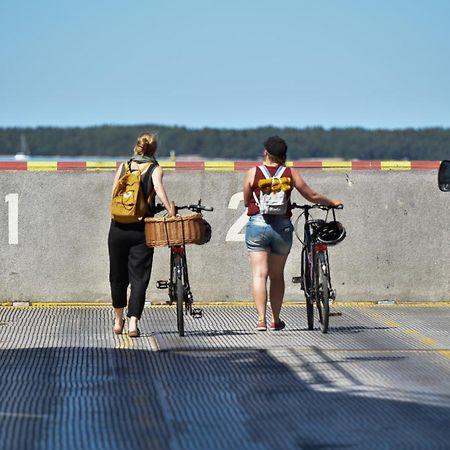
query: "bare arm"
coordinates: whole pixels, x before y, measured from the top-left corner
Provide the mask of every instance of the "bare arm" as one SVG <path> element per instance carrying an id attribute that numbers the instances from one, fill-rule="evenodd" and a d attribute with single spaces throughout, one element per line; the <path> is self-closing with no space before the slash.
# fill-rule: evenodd
<path id="1" fill-rule="evenodd" d="M 113 197 L 114 193 L 115 190 L 122 171 L 123 164 L 122 162 L 116 172 L 112 188 L 112 195 Z"/>
<path id="2" fill-rule="evenodd" d="M 152 180 L 156 194 L 163 204 L 165 208 L 169 213 L 170 216 L 172 213 L 172 208 L 169 201 L 163 185 L 163 171 L 161 167 L 157 166 L 153 171 L 152 176 Z"/>
<path id="3" fill-rule="evenodd" d="M 320 204 L 332 206 L 338 206 L 342 204 L 342 201 L 338 199 L 333 199 L 329 198 L 322 194 L 314 190 L 306 183 L 298 172 L 294 170 L 291 170 L 294 186 L 301 195 L 307 200 L 311 202 L 316 204 Z"/>
<path id="4" fill-rule="evenodd" d="M 251 199 L 253 195 L 252 190 L 252 186 L 256 171 L 256 168 L 251 168 L 246 174 L 245 176 L 243 188 L 244 198 L 244 206 L 248 208 Z"/>

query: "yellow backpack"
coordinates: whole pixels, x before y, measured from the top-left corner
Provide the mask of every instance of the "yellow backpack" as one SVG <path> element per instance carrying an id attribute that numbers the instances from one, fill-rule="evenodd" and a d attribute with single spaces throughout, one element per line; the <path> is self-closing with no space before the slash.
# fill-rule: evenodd
<path id="1" fill-rule="evenodd" d="M 151 163 L 146 164 L 143 169 L 131 170 L 131 160 L 124 163 L 125 174 L 120 177 L 114 191 L 111 206 L 111 215 L 113 220 L 124 224 L 140 222 L 145 216 L 149 201 L 154 194 L 154 189 L 147 201 L 141 183 L 142 173 Z"/>

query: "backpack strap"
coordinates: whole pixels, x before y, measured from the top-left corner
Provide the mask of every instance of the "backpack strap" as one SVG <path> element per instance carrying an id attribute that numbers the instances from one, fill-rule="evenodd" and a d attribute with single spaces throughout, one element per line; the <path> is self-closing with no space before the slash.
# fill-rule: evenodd
<path id="1" fill-rule="evenodd" d="M 284 172 L 286 168 L 285 166 L 280 166 L 277 170 L 273 177 L 274 178 L 281 178 L 281 177 Z"/>
<path id="2" fill-rule="evenodd" d="M 255 201 L 255 202 L 259 209 L 260 204 L 258 199 L 254 191 L 252 192 L 253 196 L 253 197 Z"/>
<path id="3" fill-rule="evenodd" d="M 150 214 L 154 215 L 154 201 L 156 194 L 156 193 L 152 180 L 152 175 L 154 171 L 159 164 L 157 162 L 153 164 L 151 163 L 150 162 L 151 166 L 144 175 L 148 175 L 147 186 L 150 193 L 147 199 L 147 206 L 150 207 Z M 152 186 L 151 192 L 150 190 L 150 186 Z"/>
<path id="4" fill-rule="evenodd" d="M 272 177 L 266 166 L 262 165 L 260 166 L 258 166 L 258 167 L 266 179 L 267 178 L 272 178 Z"/>
<path id="5" fill-rule="evenodd" d="M 261 171 L 262 175 L 263 173 L 264 178 L 272 178 L 272 177 L 266 166 L 262 165 L 256 167 Z M 258 208 L 260 207 L 260 203 L 259 200 L 254 191 L 252 192 L 253 196 L 253 197 Z"/>
<path id="6" fill-rule="evenodd" d="M 268 170 L 266 166 L 262 165 L 257 167 L 261 170 L 261 171 L 266 179 L 273 178 L 281 178 L 281 177 L 284 172 L 286 168 L 286 166 L 281 166 L 277 169 L 276 173 L 272 176 Z"/>

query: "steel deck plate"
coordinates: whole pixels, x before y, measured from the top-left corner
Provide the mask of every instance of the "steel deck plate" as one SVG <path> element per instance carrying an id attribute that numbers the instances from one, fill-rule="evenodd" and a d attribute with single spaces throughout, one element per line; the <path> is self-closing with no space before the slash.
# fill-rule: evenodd
<path id="1" fill-rule="evenodd" d="M 186 337 L 176 335 L 176 309 L 165 307 L 146 308 L 140 326 L 144 336 L 137 339 L 112 334 L 112 310 L 100 307 L 0 307 L 0 449 L 235 449 L 325 449 L 338 448 L 377 449 L 450 448 L 450 344 L 448 328 L 450 307 L 417 308 L 396 306 L 364 307 L 334 306 L 329 334 L 306 330 L 304 306 L 286 305 L 282 315 L 288 327 L 280 332 L 254 332 L 255 309 L 248 306 L 205 306 L 203 319 L 186 318 Z"/>

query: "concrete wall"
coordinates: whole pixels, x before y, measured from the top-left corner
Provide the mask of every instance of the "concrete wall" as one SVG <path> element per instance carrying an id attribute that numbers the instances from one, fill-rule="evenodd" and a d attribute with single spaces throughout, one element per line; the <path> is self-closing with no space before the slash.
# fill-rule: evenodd
<path id="1" fill-rule="evenodd" d="M 338 214 L 348 231 L 347 240 L 330 250 L 333 283 L 340 301 L 367 301 L 392 299 L 398 301 L 431 301 L 450 300 L 450 194 L 438 191 L 436 171 L 304 171 L 303 176 L 310 185 L 328 195 L 343 199 L 346 208 Z M 107 238 L 109 224 L 109 201 L 114 172 L 48 172 L 0 171 L 0 301 L 87 302 L 109 302 Z M 165 183 L 169 196 L 179 203 L 195 203 L 200 197 L 204 204 L 214 206 L 214 213 L 204 213 L 213 227 L 213 237 L 208 245 L 187 247 L 192 289 L 196 301 L 251 301 L 250 274 L 242 228 L 245 221 L 243 204 L 239 201 L 244 172 L 234 171 L 165 171 Z M 148 296 L 152 301 L 165 301 L 167 293 L 155 289 L 155 280 L 168 278 L 169 249 L 159 248 L 155 251 L 154 268 Z M 303 300 L 303 293 L 290 282 L 292 276 L 298 275 L 300 244 L 296 241 L 288 260 L 286 300 Z M 293 200 L 302 201 L 297 193 Z"/>

